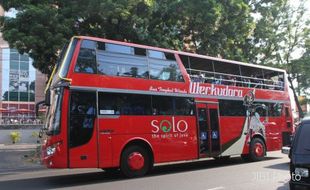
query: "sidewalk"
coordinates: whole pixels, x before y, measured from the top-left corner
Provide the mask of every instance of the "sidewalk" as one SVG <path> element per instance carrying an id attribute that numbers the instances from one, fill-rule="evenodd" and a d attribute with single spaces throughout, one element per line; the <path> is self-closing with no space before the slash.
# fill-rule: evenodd
<path id="1" fill-rule="evenodd" d="M 0 144 L 0 174 L 11 172 L 15 172 L 21 170 L 32 170 L 45 169 L 43 168 L 45 167 L 40 164 L 40 157 L 39 152 L 35 149 L 41 144 L 28 144 L 24 143 L 26 144 Z"/>
<path id="2" fill-rule="evenodd" d="M 41 144 L 29 144 L 25 143 L 23 144 L 0 144 L 0 151 L 23 151 L 34 150 Z"/>

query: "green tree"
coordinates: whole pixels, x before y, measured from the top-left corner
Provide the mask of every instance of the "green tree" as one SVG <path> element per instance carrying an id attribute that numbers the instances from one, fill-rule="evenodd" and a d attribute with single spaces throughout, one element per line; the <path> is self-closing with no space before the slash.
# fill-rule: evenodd
<path id="1" fill-rule="evenodd" d="M 310 87 L 305 83 L 307 75 L 304 73 L 308 71 L 305 67 L 304 59 L 293 61 L 293 55 L 296 50 L 305 46 L 305 42 L 309 35 L 309 24 L 306 13 L 305 0 L 300 0 L 298 5 L 296 8 L 296 2 L 293 7 L 288 0 L 277 0 L 273 1 L 267 0 L 249 0 L 253 15 L 256 19 L 256 25 L 253 36 L 250 42 L 249 50 L 248 54 L 249 62 L 259 64 L 282 68 L 288 70 L 289 76 L 290 88 L 294 91 L 297 89 L 297 93 L 300 94 Z M 293 86 L 293 81 L 297 81 L 297 88 Z M 296 103 L 298 99 L 295 93 L 294 97 Z"/>
<path id="2" fill-rule="evenodd" d="M 292 54 L 295 50 L 303 45 L 308 25 L 305 21 L 305 0 L 301 0 L 299 6 L 295 8 L 291 7 L 288 0 L 235 0 L 231 1 L 201 0 L 192 1 L 182 0 L 91 0 L 87 1 L 79 0 L 67 1 L 63 0 L 55 1 L 45 0 L 37 1 L 23 0 L 2 1 L 1 3 L 6 11 L 14 7 L 18 12 L 15 18 L 2 18 L 1 29 L 4 39 L 8 41 L 11 47 L 17 48 L 20 53 L 28 53 L 34 60 L 34 67 L 45 73 L 50 73 L 59 55 L 59 51 L 66 42 L 74 35 L 88 35 L 161 47 L 187 51 L 213 56 L 259 64 L 271 65 L 287 69 L 296 78 L 298 71 L 295 63 L 291 65 Z"/>
<path id="3" fill-rule="evenodd" d="M 254 21 L 250 14 L 250 8 L 244 1 L 240 0 L 231 1 L 201 0 L 196 1 L 183 1 L 183 9 L 184 9 L 182 22 L 182 31 L 186 40 L 191 45 L 192 51 L 203 54 L 242 61 L 247 61 L 244 56 L 245 54 L 244 50 L 247 45 L 247 39 L 250 37 L 255 25 Z"/>
<path id="4" fill-rule="evenodd" d="M 305 44 L 305 48 L 306 50 L 303 54 L 301 58 L 294 60 L 292 60 L 290 66 L 291 66 L 290 71 L 292 75 L 293 78 L 296 79 L 297 83 L 296 90 L 298 94 L 298 95 L 307 94 L 305 95 L 310 95 L 310 94 L 308 90 L 310 86 L 310 42 L 310 38 L 308 38 Z"/>
<path id="5" fill-rule="evenodd" d="M 145 21 L 141 18 L 148 17 L 149 5 L 153 1 L 128 1 L 122 0 L 115 2 L 108 0 L 96 0 L 84 1 L 80 0 L 68 1 L 49 1 L 45 0 L 41 1 L 26 1 L 17 0 L 13 1 L 2 1 L 1 3 L 6 11 L 14 7 L 18 12 L 15 18 L 3 18 L 1 31 L 5 40 L 9 42 L 10 46 L 16 48 L 21 53 L 28 53 L 34 60 L 34 67 L 45 73 L 50 73 L 59 55 L 59 51 L 66 42 L 74 35 L 87 35 L 103 37 L 112 39 L 132 41 L 139 41 L 138 35 L 140 30 L 135 22 L 140 23 Z"/>
<path id="6" fill-rule="evenodd" d="M 267 0 L 263 1 L 259 0 L 250 1 L 252 9 L 253 16 L 256 17 L 256 26 L 250 43 L 252 44 L 249 52 L 248 53 L 249 60 L 251 63 L 275 66 L 287 69 L 290 67 L 290 63 L 292 59 L 292 55 L 296 49 L 301 47 L 305 41 L 304 38 L 304 32 L 308 27 L 306 23 L 306 14 L 305 0 L 300 0 L 299 6 L 295 7 L 291 5 L 289 0 L 277 0 L 273 1 Z"/>
<path id="7" fill-rule="evenodd" d="M 186 50 L 216 56 L 240 60 L 244 60 L 242 47 L 246 44 L 246 37 L 250 35 L 254 24 L 250 15 L 250 10 L 245 2 L 241 0 L 216 2 L 215 0 L 201 0 L 197 1 L 175 0 L 120 0 L 116 1 L 106 0 L 91 0 L 87 1 L 79 0 L 67 1 L 63 0 L 57 1 L 49 1 L 45 0 L 39 1 L 23 1 L 19 0 L 9 1 L 2 1 L 1 3 L 6 11 L 14 7 L 18 12 L 15 18 L 4 18 L 1 30 L 3 34 L 4 39 L 8 41 L 11 47 L 17 48 L 20 53 L 28 53 L 34 60 L 34 67 L 39 69 L 44 73 L 50 73 L 52 67 L 55 63 L 61 48 L 70 37 L 76 35 L 87 35 L 132 42 L 180 50 Z M 184 48 L 187 44 L 193 45 L 192 47 Z"/>

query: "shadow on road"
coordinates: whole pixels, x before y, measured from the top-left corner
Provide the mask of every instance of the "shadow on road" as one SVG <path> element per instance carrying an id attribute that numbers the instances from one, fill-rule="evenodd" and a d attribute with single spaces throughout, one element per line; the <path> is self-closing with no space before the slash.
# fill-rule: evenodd
<path id="1" fill-rule="evenodd" d="M 213 168 L 218 168 L 228 166 L 238 165 L 247 164 L 255 164 L 255 162 L 247 162 L 243 161 L 240 157 L 236 157 L 226 160 L 213 160 L 201 161 L 189 163 L 183 164 L 185 163 L 179 164 L 167 165 L 163 166 L 159 166 L 154 168 L 150 175 L 161 175 L 175 173 L 190 171 L 201 170 Z M 266 161 L 276 159 L 280 159 L 277 157 L 267 157 L 263 160 Z"/>
<path id="2" fill-rule="evenodd" d="M 289 182 L 285 182 L 282 186 L 278 187 L 277 190 L 290 190 L 289 187 Z"/>
<path id="3" fill-rule="evenodd" d="M 264 167 L 266 168 L 275 169 L 281 170 L 285 170 L 289 171 L 289 162 L 284 162 L 286 163 L 281 163 L 268 166 Z"/>
<path id="4" fill-rule="evenodd" d="M 120 172 L 118 171 L 112 174 L 102 171 L 94 170 L 94 172 L 64 175 L 51 176 L 45 177 L 38 177 L 26 179 L 22 179 L 6 181 L 0 181 L 0 185 L 1 189 L 7 189 L 11 190 L 18 189 L 29 189 L 34 190 L 39 189 L 64 188 L 77 186 L 111 182 L 115 181 L 128 180 L 135 180 L 133 179 L 128 179 L 122 176 Z M 232 158 L 226 161 L 210 160 L 195 162 L 191 163 L 175 164 L 162 166 L 158 166 L 153 169 L 147 177 L 152 177 L 152 176 L 172 174 L 183 172 L 187 172 L 191 171 L 202 170 L 212 168 L 216 168 L 235 165 L 252 164 L 256 163 L 250 163 L 244 162 L 241 158 L 237 158 Z M 274 159 L 277 159 L 277 157 L 268 157 L 264 160 L 266 161 Z M 33 174 L 30 171 L 28 177 Z"/>
<path id="5" fill-rule="evenodd" d="M 122 180 L 122 177 L 120 175 L 116 174 L 112 176 L 104 172 L 98 171 L 100 172 L 95 172 L 79 174 L 61 175 L 55 176 L 41 177 L 26 179 L 13 180 L 0 182 L 0 185 L 1 189 L 6 189 L 15 190 L 13 189 L 33 190 L 44 189 L 73 187 L 76 186 L 92 184 L 109 182 L 117 180 Z M 28 174 L 31 175 L 31 173 Z"/>

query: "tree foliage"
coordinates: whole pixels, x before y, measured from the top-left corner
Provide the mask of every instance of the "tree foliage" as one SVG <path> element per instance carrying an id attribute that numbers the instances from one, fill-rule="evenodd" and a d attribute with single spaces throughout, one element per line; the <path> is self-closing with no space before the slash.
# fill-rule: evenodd
<path id="1" fill-rule="evenodd" d="M 287 69 L 296 78 L 304 59 L 292 62 L 292 55 L 297 48 L 305 47 L 304 41 L 310 36 L 306 33 L 308 26 L 305 20 L 305 0 L 300 0 L 300 6 L 292 7 L 287 0 L 199 0 L 192 1 L 184 0 L 93 0 L 86 1 L 80 0 L 63 0 L 9 0 L 2 0 L 1 3 L 6 11 L 13 7 L 18 11 L 15 18 L 3 17 L 1 27 L 4 39 L 8 41 L 11 47 L 18 49 L 20 53 L 28 53 L 34 60 L 34 67 L 45 73 L 50 73 L 52 67 L 56 62 L 61 48 L 73 35 L 86 35 L 106 38 L 186 51 L 258 64 L 271 65 Z M 301 88 L 306 89 L 308 84 Z"/>
<path id="2" fill-rule="evenodd" d="M 85 1 L 79 0 L 67 1 L 63 0 L 57 1 L 13 0 L 15 1 L 3 1 L 2 4 L 5 10 L 15 8 L 18 12 L 15 18 L 5 18 L 2 26 L 3 38 L 9 42 L 10 46 L 18 49 L 20 53 L 28 53 L 34 60 L 34 67 L 45 73 L 51 72 L 51 67 L 56 61 L 59 51 L 64 44 L 71 36 L 78 35 L 86 35 L 102 37 L 111 39 L 122 40 L 173 49 L 190 51 L 210 55 L 240 60 L 244 60 L 243 51 L 243 47 L 246 43 L 246 38 L 249 36 L 254 25 L 253 20 L 250 15 L 249 7 L 241 0 L 232 1 L 200 0 L 195 1 L 175 0 L 171 1 L 167 0 L 120 0 L 116 1 L 106 0 L 93 0 Z"/>
<path id="3" fill-rule="evenodd" d="M 301 58 L 294 60 L 293 59 L 290 65 L 290 72 L 292 73 L 292 77 L 297 80 L 297 85 L 296 89 L 298 94 L 301 95 L 301 94 L 305 94 L 309 95 L 310 94 L 308 90 L 308 89 L 310 86 L 310 43 L 310 39 L 308 39 L 305 44 L 305 48 L 306 50 L 303 54 Z"/>

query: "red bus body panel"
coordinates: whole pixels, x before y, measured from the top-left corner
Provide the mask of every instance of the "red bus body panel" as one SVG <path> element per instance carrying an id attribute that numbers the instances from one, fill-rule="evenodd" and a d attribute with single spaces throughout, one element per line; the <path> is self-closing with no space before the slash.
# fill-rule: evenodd
<path id="1" fill-rule="evenodd" d="M 43 161 L 48 167 L 55 168 L 108 168 L 120 166 L 120 159 L 122 152 L 128 143 L 135 141 L 144 141 L 150 148 L 154 157 L 154 163 L 160 163 L 185 160 L 199 159 L 199 138 L 197 124 L 198 123 L 196 115 L 192 116 L 129 116 L 121 115 L 117 117 L 102 116 L 96 117 L 93 135 L 90 141 L 84 145 L 69 149 L 68 143 L 68 127 L 69 89 L 65 89 L 62 104 L 61 130 L 60 134 L 53 136 L 49 136 L 42 149 L 44 153 L 47 147 L 61 141 L 57 152 L 52 157 L 43 156 Z M 217 103 L 219 98 L 233 98 L 242 100 L 245 94 L 254 89 L 249 88 L 234 86 L 217 85 L 205 83 L 201 84 L 191 83 L 189 78 L 179 56 L 180 52 L 151 47 L 86 37 L 80 37 L 80 39 L 87 39 L 132 46 L 174 53 L 179 66 L 184 78 L 184 82 L 177 82 L 154 80 L 149 80 L 126 77 L 109 76 L 96 74 L 91 74 L 75 73 L 74 69 L 79 52 L 80 42 L 78 43 L 71 62 L 67 78 L 71 79 L 70 88 L 75 87 L 83 89 L 98 90 L 105 92 L 115 91 L 164 95 L 187 96 L 194 97 L 196 102 L 210 102 Z M 285 118 L 284 109 L 282 115 L 278 117 L 269 117 L 267 122 L 265 117 L 261 117 L 260 121 L 266 124 L 266 146 L 268 151 L 279 150 L 282 144 L 282 132 L 292 132 L 293 125 L 292 116 Z M 245 126 L 245 117 L 239 117 L 219 116 L 220 135 L 221 149 L 227 148 L 242 136 L 242 132 Z M 280 101 L 290 108 L 290 101 L 287 84 L 284 91 L 277 90 L 255 89 L 255 98 L 260 101 L 265 100 L 269 100 Z M 165 133 L 159 129 L 158 133 L 155 126 L 162 121 L 167 121 L 173 124 L 173 130 Z M 183 125 L 187 124 L 186 131 L 177 131 L 175 125 L 180 121 L 184 121 Z M 241 153 L 246 155 L 249 151 L 249 144 L 245 142 Z M 188 55 L 204 58 L 209 58 L 211 57 L 190 54 Z M 88 158 L 84 160 L 82 158 L 84 154 Z M 246 64 L 237 62 L 231 61 L 233 63 Z M 287 123 L 291 123 L 290 129 Z M 184 55 L 188 53 L 181 53 Z"/>

